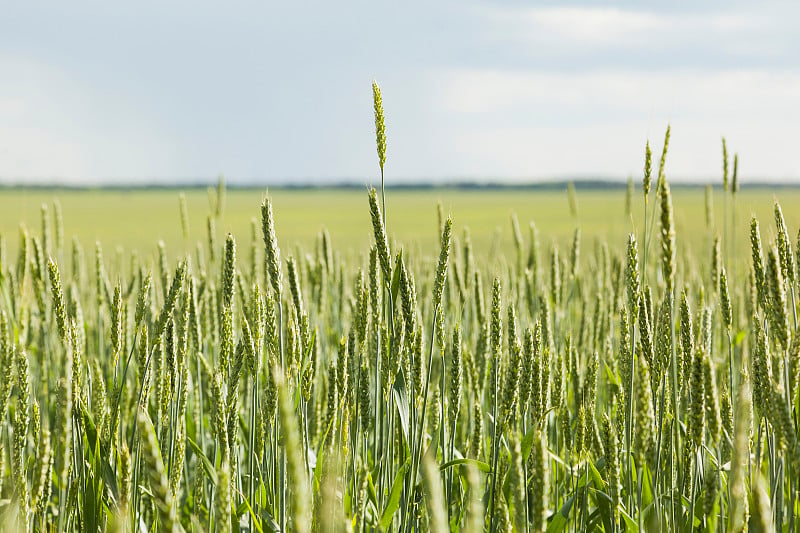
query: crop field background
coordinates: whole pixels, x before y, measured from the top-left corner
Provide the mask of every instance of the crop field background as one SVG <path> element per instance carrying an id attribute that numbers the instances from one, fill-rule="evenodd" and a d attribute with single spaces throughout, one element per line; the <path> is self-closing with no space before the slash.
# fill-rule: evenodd
<path id="1" fill-rule="evenodd" d="M 440 245 L 438 205 L 452 215 L 456 237 L 463 237 L 463 228 L 469 228 L 476 256 L 482 260 L 498 256 L 492 252 L 513 253 L 514 244 L 510 219 L 514 212 L 524 233 L 532 221 L 540 231 L 546 245 L 553 240 L 567 244 L 578 225 L 587 244 L 600 240 L 624 244 L 627 234 L 643 226 L 640 183 L 636 184 L 632 217 L 625 214 L 625 189 L 577 189 L 577 218 L 571 214 L 566 189 L 503 189 L 469 190 L 446 188 L 389 190 L 387 223 L 390 227 L 390 239 L 434 257 Z M 180 188 L 171 189 L 89 190 L 8 189 L 0 191 L 0 235 L 5 235 L 9 252 L 15 254 L 20 223 L 33 230 L 41 226 L 41 206 L 60 201 L 67 240 L 75 236 L 87 250 L 98 240 L 110 254 L 120 246 L 126 255 L 134 250 L 144 257 L 154 254 L 157 241 L 163 240 L 171 257 L 193 250 L 197 241 L 206 241 L 210 194 L 204 189 L 191 188 L 184 191 L 188 210 L 189 240 L 183 238 L 179 206 Z M 347 188 L 271 189 L 270 194 L 276 207 L 275 228 L 288 248 L 311 248 L 324 227 L 338 250 L 351 258 L 364 254 L 373 238 L 369 213 L 365 207 L 366 185 L 363 190 Z M 682 236 L 678 244 L 700 259 L 706 257 L 711 236 L 722 231 L 719 220 L 708 227 L 705 217 L 705 195 L 702 187 L 673 187 L 676 231 Z M 239 239 L 249 239 L 252 233 L 251 223 L 267 189 L 227 189 L 223 216 L 214 222 L 220 237 L 230 232 Z M 787 207 L 800 205 L 800 190 L 789 186 L 776 189 L 748 188 L 738 192 L 735 225 L 741 233 L 747 230 L 751 214 L 763 219 L 770 217 L 774 198 L 779 197 Z M 713 194 L 717 219 L 723 217 L 723 192 L 718 185 Z M 791 228 L 800 224 L 800 210 L 791 208 L 784 213 Z"/>

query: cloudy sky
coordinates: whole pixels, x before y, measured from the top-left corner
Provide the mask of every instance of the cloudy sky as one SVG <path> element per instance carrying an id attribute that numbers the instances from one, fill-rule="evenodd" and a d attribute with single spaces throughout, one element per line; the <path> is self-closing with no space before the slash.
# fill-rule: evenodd
<path id="1" fill-rule="evenodd" d="M 739 152 L 742 180 L 800 181 L 800 162 L 796 159 L 800 112 L 800 34 L 795 30 L 800 11 L 797 2 L 496 2 L 463 0 L 384 2 L 161 1 L 105 2 L 8 2 L 0 19 L 0 180 L 31 183 L 59 181 L 75 183 L 211 180 L 221 171 L 230 181 L 266 183 L 337 180 L 364 182 L 377 174 L 370 83 L 376 78 L 383 88 L 389 147 L 386 173 L 390 180 L 493 179 L 515 180 L 639 176 L 647 138 L 660 150 L 664 128 L 671 122 L 673 132 L 667 171 L 673 180 L 710 180 L 721 176 L 721 137 L 726 135 L 730 149 Z"/>

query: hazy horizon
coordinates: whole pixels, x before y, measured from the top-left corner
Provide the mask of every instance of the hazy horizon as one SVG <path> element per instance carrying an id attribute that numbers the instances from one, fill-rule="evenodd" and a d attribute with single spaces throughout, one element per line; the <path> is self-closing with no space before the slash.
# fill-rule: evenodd
<path id="1" fill-rule="evenodd" d="M 399 5 L 361 1 L 331 4 L 319 1 L 290 4 L 249 0 L 225 4 L 183 1 L 164 3 L 148 0 L 134 4 L 32 2 L 10 4 L 0 23 L 0 183 L 90 185 L 213 183 L 221 172 L 230 184 L 374 183 L 378 178 L 370 84 L 374 78 L 382 85 L 387 124 L 388 150 L 386 173 L 388 182 L 519 182 L 640 178 L 648 138 L 657 159 L 668 122 L 673 128 L 666 173 L 673 182 L 715 183 L 722 178 L 721 137 L 726 136 L 731 157 L 738 152 L 741 182 L 799 183 L 800 169 L 794 157 L 800 113 L 800 35 L 793 28 L 800 6 L 790 1 L 749 2 L 536 2 L 444 1 L 431 5 L 417 0 Z"/>
<path id="2" fill-rule="evenodd" d="M 390 179 L 385 182 L 385 189 L 406 189 L 410 190 L 447 189 L 470 191 L 513 189 L 552 190 L 565 187 L 571 184 L 578 189 L 617 189 L 622 190 L 627 186 L 628 178 L 598 177 L 593 177 L 517 179 L 511 180 L 481 178 L 451 179 Z M 62 190 L 160 190 L 186 190 L 216 188 L 219 182 L 219 177 L 209 178 L 179 178 L 167 180 L 149 179 L 132 180 L 96 181 L 31 181 L 27 180 L 13 181 L 0 180 L 0 189 Z M 225 182 L 226 188 L 243 190 L 274 189 L 288 190 L 295 189 L 359 189 L 371 187 L 380 187 L 380 177 L 375 178 L 353 179 L 320 178 L 315 180 L 243 179 Z M 756 178 L 739 184 L 742 189 L 787 188 L 800 188 L 800 181 L 789 179 L 783 181 L 764 178 Z M 723 189 L 723 180 L 713 177 L 706 179 L 671 179 L 672 188 L 700 188 L 710 185 L 715 189 Z M 634 187 L 638 192 L 642 186 L 642 179 L 633 179 Z"/>

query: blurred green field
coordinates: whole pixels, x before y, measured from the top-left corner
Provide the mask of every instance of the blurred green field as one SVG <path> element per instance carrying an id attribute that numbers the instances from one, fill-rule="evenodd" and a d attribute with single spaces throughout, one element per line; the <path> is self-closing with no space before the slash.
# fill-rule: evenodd
<path id="1" fill-rule="evenodd" d="M 640 190 L 633 195 L 633 220 L 624 214 L 625 189 L 597 190 L 577 189 L 578 218 L 571 216 L 566 190 L 504 189 L 475 190 L 441 189 L 387 190 L 387 209 L 390 238 L 427 255 L 439 252 L 437 202 L 453 216 L 456 237 L 462 238 L 464 227 L 469 227 L 475 252 L 480 261 L 496 255 L 494 251 L 510 252 L 513 246 L 510 213 L 516 212 L 526 242 L 530 220 L 536 223 L 543 247 L 555 240 L 566 244 L 578 224 L 581 228 L 584 249 L 589 252 L 598 238 L 622 243 L 635 224 L 641 229 L 643 206 Z M 9 257 L 16 253 L 20 223 L 38 234 L 41 230 L 41 204 L 49 204 L 52 218 L 52 201 L 57 197 L 62 207 L 66 241 L 62 259 L 67 259 L 71 238 L 76 236 L 88 252 L 96 240 L 101 242 L 107 256 L 112 257 L 116 249 L 136 250 L 141 258 L 153 255 L 158 240 L 164 241 L 171 256 L 194 249 L 196 240 L 206 240 L 206 219 L 210 211 L 208 191 L 195 188 L 185 190 L 189 211 L 190 237 L 188 242 L 183 239 L 180 218 L 178 189 L 90 190 L 7 189 L 0 191 L 0 235 L 4 236 Z M 310 250 L 322 228 L 327 228 L 337 249 L 344 254 L 365 254 L 373 240 L 366 189 L 274 189 L 269 189 L 274 203 L 278 237 L 284 253 L 292 253 L 298 246 Z M 747 225 L 751 214 L 756 213 L 767 232 L 771 226 L 773 198 L 781 200 L 789 228 L 800 225 L 800 189 L 786 188 L 775 192 L 765 189 L 745 189 L 737 194 L 737 236 L 742 244 L 740 251 L 747 254 Z M 706 227 L 704 189 L 695 187 L 674 187 L 673 198 L 679 247 L 688 246 L 692 254 L 704 256 L 711 231 Z M 223 216 L 217 223 L 217 240 L 221 243 L 226 232 L 232 232 L 242 247 L 251 240 L 251 219 L 260 220 L 260 204 L 264 191 L 255 189 L 228 189 Z M 723 220 L 723 193 L 718 189 L 713 192 L 716 222 Z"/>

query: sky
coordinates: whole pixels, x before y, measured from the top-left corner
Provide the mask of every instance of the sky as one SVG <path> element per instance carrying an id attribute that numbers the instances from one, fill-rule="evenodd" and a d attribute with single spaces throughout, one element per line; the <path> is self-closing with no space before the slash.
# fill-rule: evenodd
<path id="1" fill-rule="evenodd" d="M 667 123 L 673 127 L 666 173 L 674 181 L 721 181 L 721 138 L 725 135 L 730 152 L 738 152 L 741 181 L 800 182 L 800 162 L 796 157 L 800 116 L 800 2 L 611 2 L 419 1 L 173 1 L 87 2 L 7 2 L 0 18 L 0 182 L 88 184 L 212 182 L 222 172 L 230 183 L 371 182 L 378 174 L 370 84 L 375 79 L 382 86 L 388 142 L 386 182 L 507 181 L 641 177 L 646 141 L 659 153 Z"/>

